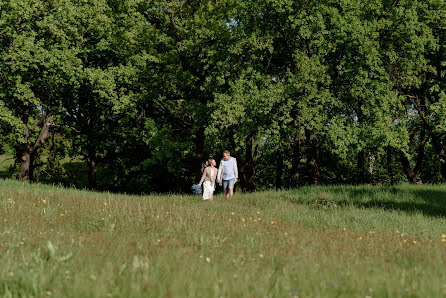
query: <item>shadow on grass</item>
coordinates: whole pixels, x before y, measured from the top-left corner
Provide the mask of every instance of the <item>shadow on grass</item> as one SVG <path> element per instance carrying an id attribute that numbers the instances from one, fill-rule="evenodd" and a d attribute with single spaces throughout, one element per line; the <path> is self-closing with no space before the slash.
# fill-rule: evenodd
<path id="1" fill-rule="evenodd" d="M 411 186 L 389 187 L 360 187 L 337 187 L 332 189 L 337 195 L 336 203 L 342 205 L 352 205 L 361 208 L 379 208 L 387 210 L 397 210 L 412 213 L 421 213 L 428 216 L 441 217 L 446 216 L 446 187 L 432 186 Z"/>

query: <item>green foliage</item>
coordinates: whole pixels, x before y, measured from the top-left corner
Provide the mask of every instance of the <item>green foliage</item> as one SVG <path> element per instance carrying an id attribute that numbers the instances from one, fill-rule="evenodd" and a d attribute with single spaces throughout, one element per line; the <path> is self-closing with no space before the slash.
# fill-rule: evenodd
<path id="1" fill-rule="evenodd" d="M 46 1 L 29 1 L 7 0 L 0 3 L 0 147 L 13 149 L 19 171 L 25 170 L 24 152 L 31 151 L 32 162 L 29 166 L 36 175 L 30 179 L 84 186 L 86 178 L 73 177 L 64 167 L 69 160 L 86 164 L 73 166 L 87 177 L 90 188 L 118 191 L 149 192 L 186 191 L 198 176 L 202 161 L 211 156 L 218 157 L 223 149 L 229 149 L 239 159 L 243 188 L 252 190 L 257 185 L 287 187 L 310 183 L 398 183 L 413 170 L 425 181 L 443 182 L 446 178 L 446 83 L 445 44 L 446 12 L 444 0 L 417 1 L 291 1 L 287 0 L 253 1 L 220 0 L 216 1 L 104 0 L 91 2 L 66 0 Z M 51 126 L 48 135 L 44 132 L 47 124 Z"/>

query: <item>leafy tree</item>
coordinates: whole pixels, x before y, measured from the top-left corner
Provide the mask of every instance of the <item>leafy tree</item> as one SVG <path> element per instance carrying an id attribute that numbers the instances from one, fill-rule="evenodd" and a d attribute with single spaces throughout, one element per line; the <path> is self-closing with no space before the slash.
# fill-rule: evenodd
<path id="1" fill-rule="evenodd" d="M 386 69 L 399 95 L 405 99 L 406 113 L 400 120 L 406 122 L 412 140 L 418 148 L 415 164 L 415 170 L 410 170 L 410 157 L 405 150 L 400 154 L 404 170 L 410 181 L 420 181 L 421 165 L 424 158 L 424 148 L 428 142 L 431 142 L 441 163 L 441 171 L 445 180 L 446 176 L 446 156 L 444 152 L 445 131 L 442 126 L 445 118 L 445 82 L 444 78 L 445 72 L 445 5 L 443 1 L 399 1 L 394 3 L 388 13 L 388 22 L 385 32 L 385 41 L 382 45 Z"/>
<path id="2" fill-rule="evenodd" d="M 79 65 L 75 56 L 78 50 L 71 48 L 65 37 L 65 33 L 56 26 L 64 21 L 62 9 L 58 1 L 51 2 L 33 1 L 1 1 L 0 30 L 1 37 L 0 48 L 0 105 L 1 125 L 6 134 L 6 138 L 11 146 L 15 148 L 17 159 L 20 167 L 18 175 L 19 179 L 32 180 L 39 154 L 49 134 L 53 121 L 60 112 L 64 92 L 71 87 L 71 77 L 79 71 Z"/>

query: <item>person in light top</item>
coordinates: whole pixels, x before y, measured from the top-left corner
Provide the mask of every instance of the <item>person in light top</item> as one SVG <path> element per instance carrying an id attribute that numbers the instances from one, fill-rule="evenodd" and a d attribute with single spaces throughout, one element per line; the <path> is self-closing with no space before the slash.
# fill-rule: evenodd
<path id="1" fill-rule="evenodd" d="M 209 159 L 206 163 L 206 165 L 203 171 L 203 174 L 201 179 L 198 185 L 203 186 L 203 200 L 209 201 L 213 201 L 213 193 L 215 189 L 215 181 L 217 176 L 217 172 L 216 163 L 214 159 Z"/>
<path id="2" fill-rule="evenodd" d="M 218 170 L 217 178 L 217 182 L 223 184 L 223 188 L 225 193 L 225 197 L 228 198 L 233 196 L 233 192 L 234 186 L 238 181 L 238 171 L 236 158 L 231 157 L 229 150 L 225 150 L 223 153 L 223 158 L 220 163 Z"/>

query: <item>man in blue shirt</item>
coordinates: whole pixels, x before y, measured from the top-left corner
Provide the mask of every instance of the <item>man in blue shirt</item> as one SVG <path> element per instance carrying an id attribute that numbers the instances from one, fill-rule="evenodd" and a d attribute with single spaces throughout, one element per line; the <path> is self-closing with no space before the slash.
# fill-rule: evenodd
<path id="1" fill-rule="evenodd" d="M 220 163 L 218 170 L 217 177 L 217 183 L 223 183 L 223 188 L 225 193 L 225 197 L 228 198 L 233 196 L 233 192 L 234 186 L 238 181 L 238 173 L 237 162 L 235 158 L 230 156 L 230 152 L 226 149 L 223 153 L 223 158 Z"/>

